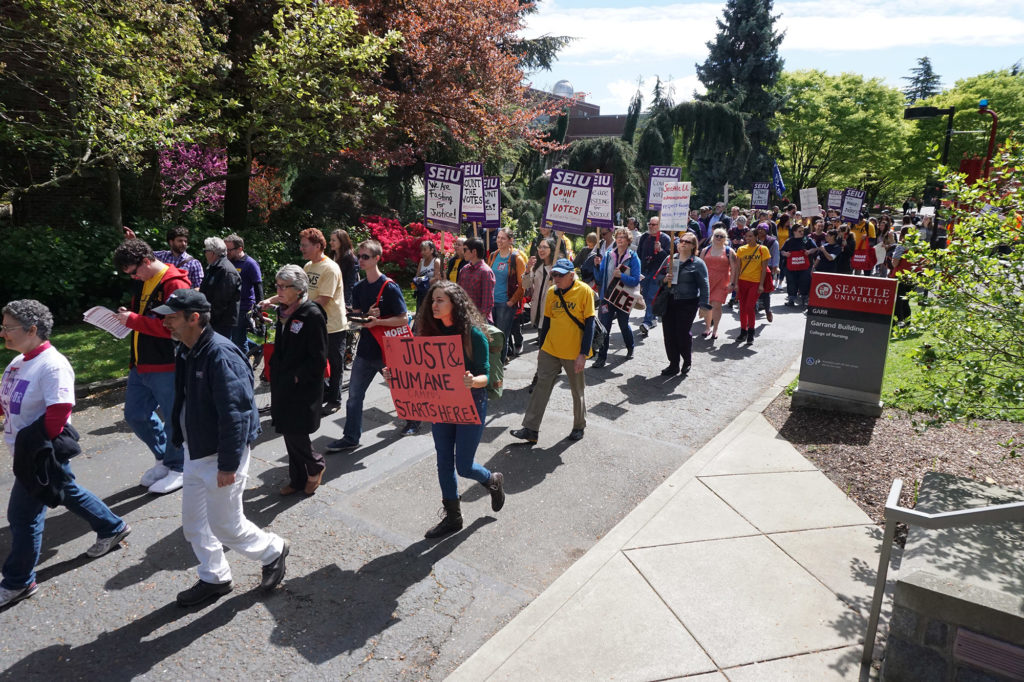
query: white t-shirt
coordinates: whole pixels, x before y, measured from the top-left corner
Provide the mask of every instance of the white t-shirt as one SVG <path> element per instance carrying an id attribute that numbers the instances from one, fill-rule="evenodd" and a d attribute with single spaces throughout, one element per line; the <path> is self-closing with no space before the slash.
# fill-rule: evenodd
<path id="1" fill-rule="evenodd" d="M 56 404 L 75 404 L 74 372 L 68 360 L 53 347 L 49 347 L 27 362 L 21 353 L 7 366 L 0 381 L 0 405 L 5 416 L 4 438 L 13 454 L 17 433 L 43 416 L 48 406 Z"/>

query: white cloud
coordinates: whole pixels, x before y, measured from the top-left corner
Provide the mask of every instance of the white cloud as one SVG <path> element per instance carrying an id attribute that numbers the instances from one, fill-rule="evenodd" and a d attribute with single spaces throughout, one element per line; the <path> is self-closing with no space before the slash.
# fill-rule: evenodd
<path id="1" fill-rule="evenodd" d="M 643 95 L 645 109 L 650 104 L 652 90 L 655 83 L 655 76 L 644 77 L 639 85 L 636 80 L 617 80 L 607 83 L 604 92 L 592 93 L 587 97 L 587 101 L 601 106 L 603 113 L 625 112 L 638 87 Z M 694 74 L 683 78 L 666 78 L 662 80 L 662 85 L 668 88 L 673 100 L 677 102 L 692 100 L 695 89 L 701 94 L 706 90 Z"/>

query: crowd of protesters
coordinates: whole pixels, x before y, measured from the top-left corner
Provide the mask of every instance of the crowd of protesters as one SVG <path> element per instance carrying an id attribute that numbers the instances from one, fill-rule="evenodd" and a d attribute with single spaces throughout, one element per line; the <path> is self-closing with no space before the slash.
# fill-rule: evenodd
<path id="1" fill-rule="evenodd" d="M 329 454 L 361 448 L 364 398 L 376 376 L 390 377 L 383 341 L 386 336 L 459 336 L 465 355 L 464 383 L 480 417 L 480 424 L 431 424 L 444 518 L 425 532 L 427 538 L 441 537 L 463 528 L 457 477 L 474 479 L 487 489 L 495 513 L 504 505 L 503 475 L 475 462 L 497 370 L 523 354 L 523 326 L 536 329 L 538 352 L 522 426 L 509 432 L 515 438 L 536 444 L 556 378 L 565 373 L 572 399 L 573 423 L 567 439 L 582 440 L 587 427 L 584 370 L 606 367 L 614 320 L 628 361 L 633 357 L 637 335 L 646 338 L 661 320 L 667 365 L 660 376 L 686 374 L 692 366 L 692 328 L 699 315 L 704 342 L 714 345 L 722 331 L 724 308 L 739 307 L 735 343 L 754 344 L 759 313 L 772 323 L 771 291 L 785 286 L 784 306 L 807 306 L 812 271 L 891 277 L 910 266 L 905 239 L 911 227 L 933 245 L 939 235 L 929 217 L 906 212 L 897 226 L 888 213 L 844 222 L 833 209 L 802 217 L 796 206 L 750 211 L 721 203 L 692 210 L 685 229 L 663 232 L 658 216 L 649 218 L 644 232 L 639 218 L 586 235 L 578 254 L 566 235 L 543 227 L 522 251 L 509 229 L 458 238 L 450 255 L 424 240 L 412 283 L 418 310 L 412 320 L 400 286 L 381 271 L 382 245 L 371 239 L 355 245 L 343 229 L 326 237 L 315 227 L 301 231 L 297 243 L 306 265 L 284 265 L 274 275 L 274 294 L 265 296 L 260 265 L 245 253 L 245 240 L 236 233 L 203 241 L 206 266 L 188 253 L 188 231 L 177 226 L 166 233 L 168 249 L 156 252 L 129 230 L 112 256 L 116 269 L 130 278 L 131 300 L 115 316 L 128 329 L 129 367 L 123 418 L 155 459 L 139 480 L 154 495 L 183 490 L 182 528 L 200 563 L 197 583 L 177 596 L 182 607 L 203 604 L 233 589 L 224 547 L 263 564 L 263 588 L 272 589 L 283 580 L 290 542 L 247 521 L 241 508 L 251 445 L 262 430 L 254 396 L 254 367 L 264 360 L 270 385 L 272 426 L 283 438 L 289 467 L 279 495 L 315 494 L 328 467 L 325 455 L 313 449 L 311 438 L 325 417 L 341 410 L 344 371 L 350 366 L 342 437 L 326 445 Z M 18 355 L 5 370 L 0 388 L 5 439 L 14 456 L 16 478 L 8 509 L 13 539 L 0 584 L 0 608 L 34 595 L 46 506 L 63 505 L 88 522 L 98 537 L 86 555 L 96 559 L 116 547 L 132 528 L 75 480 L 67 459 L 80 450 L 70 417 L 74 403 L 74 374 L 68 361 L 49 343 L 53 316 L 38 301 L 18 300 L 5 305 L 0 336 Z M 264 310 L 277 312 L 272 354 L 247 337 L 264 319 Z M 895 315 L 901 323 L 910 313 L 901 281 Z M 417 434 L 420 422 L 406 421 L 401 435 Z M 644 312 L 635 330 L 630 323 L 632 310 Z"/>

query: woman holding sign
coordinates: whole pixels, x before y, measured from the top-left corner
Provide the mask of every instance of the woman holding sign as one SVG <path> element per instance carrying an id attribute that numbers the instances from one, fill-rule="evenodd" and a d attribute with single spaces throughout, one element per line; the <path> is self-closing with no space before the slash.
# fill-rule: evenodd
<path id="1" fill-rule="evenodd" d="M 626 227 L 615 228 L 615 247 L 603 258 L 598 254 L 595 258 L 594 264 L 597 271 L 596 279 L 600 302 L 599 319 L 604 329 L 608 330 L 614 317 L 617 322 L 627 350 L 626 359 L 632 359 L 634 351 L 634 338 L 629 323 L 630 307 L 621 307 L 621 303 L 613 302 L 609 300 L 613 291 L 619 289 L 617 283 L 628 289 L 634 297 L 638 295 L 636 289 L 640 282 L 641 266 L 637 253 L 630 248 L 632 238 Z M 606 334 L 597 358 L 593 364 L 594 369 L 599 369 L 605 365 L 609 346 L 609 334 Z"/>
<path id="2" fill-rule="evenodd" d="M 698 242 L 697 237 L 691 233 L 685 233 L 676 243 L 677 252 L 671 260 L 667 260 L 659 271 L 659 275 L 664 274 L 662 281 L 671 294 L 664 319 L 664 345 L 669 364 L 661 373 L 662 376 L 673 376 L 679 373 L 686 373 L 690 370 L 692 343 L 691 328 L 699 307 L 704 310 L 710 310 L 708 272 L 705 263 L 697 256 Z"/>
<path id="3" fill-rule="evenodd" d="M 444 516 L 440 523 L 424 533 L 426 538 L 437 538 L 460 530 L 463 526 L 458 489 L 457 475 L 479 481 L 490 493 L 492 510 L 498 512 L 504 504 L 503 477 L 501 473 L 493 473 L 474 461 L 475 453 L 482 437 L 487 406 L 487 388 L 489 377 L 489 341 L 486 330 L 486 321 L 461 287 L 443 279 L 432 285 L 427 293 L 426 304 L 417 311 L 416 324 L 416 336 L 461 336 L 466 368 L 463 378 L 464 385 L 471 390 L 480 420 L 479 424 L 432 423 L 432 433 L 436 450 L 438 478 L 441 487 Z"/>

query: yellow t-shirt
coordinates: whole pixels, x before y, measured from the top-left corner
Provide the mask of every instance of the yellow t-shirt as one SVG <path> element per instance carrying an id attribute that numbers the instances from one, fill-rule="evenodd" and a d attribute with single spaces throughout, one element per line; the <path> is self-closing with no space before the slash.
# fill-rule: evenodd
<path id="1" fill-rule="evenodd" d="M 459 271 L 463 259 L 457 258 L 451 266 L 448 276 L 449 281 L 457 284 Z"/>
<path id="2" fill-rule="evenodd" d="M 317 263 L 307 262 L 303 268 L 309 279 L 308 298 L 313 301 L 320 296 L 328 296 L 332 299 L 323 307 L 327 316 L 327 330 L 329 334 L 343 331 L 347 329 L 347 321 L 344 306 L 343 282 L 339 266 L 331 258 L 325 257 Z"/>
<path id="3" fill-rule="evenodd" d="M 873 239 L 876 237 L 876 231 L 873 223 L 862 220 L 851 226 L 851 232 L 855 237 L 856 249 L 859 250 L 865 248 L 869 245 L 865 237 Z"/>
<path id="4" fill-rule="evenodd" d="M 784 244 L 788 240 L 790 235 L 790 231 L 788 227 L 777 228 L 777 239 L 780 244 Z"/>
<path id="5" fill-rule="evenodd" d="M 568 360 L 575 360 L 580 353 L 583 331 L 563 309 L 561 302 L 552 285 L 545 298 L 545 316 L 550 318 L 550 324 L 542 350 L 555 357 Z M 577 278 L 568 291 L 562 294 L 567 306 L 577 320 L 585 325 L 587 318 L 595 316 L 594 292 Z M 586 357 L 593 355 L 589 350 Z"/>
<path id="6" fill-rule="evenodd" d="M 738 279 L 751 282 L 760 283 L 762 274 L 771 257 L 769 249 L 762 245 L 753 245 L 745 244 L 737 250 L 737 257 L 739 261 L 740 273 Z"/>

